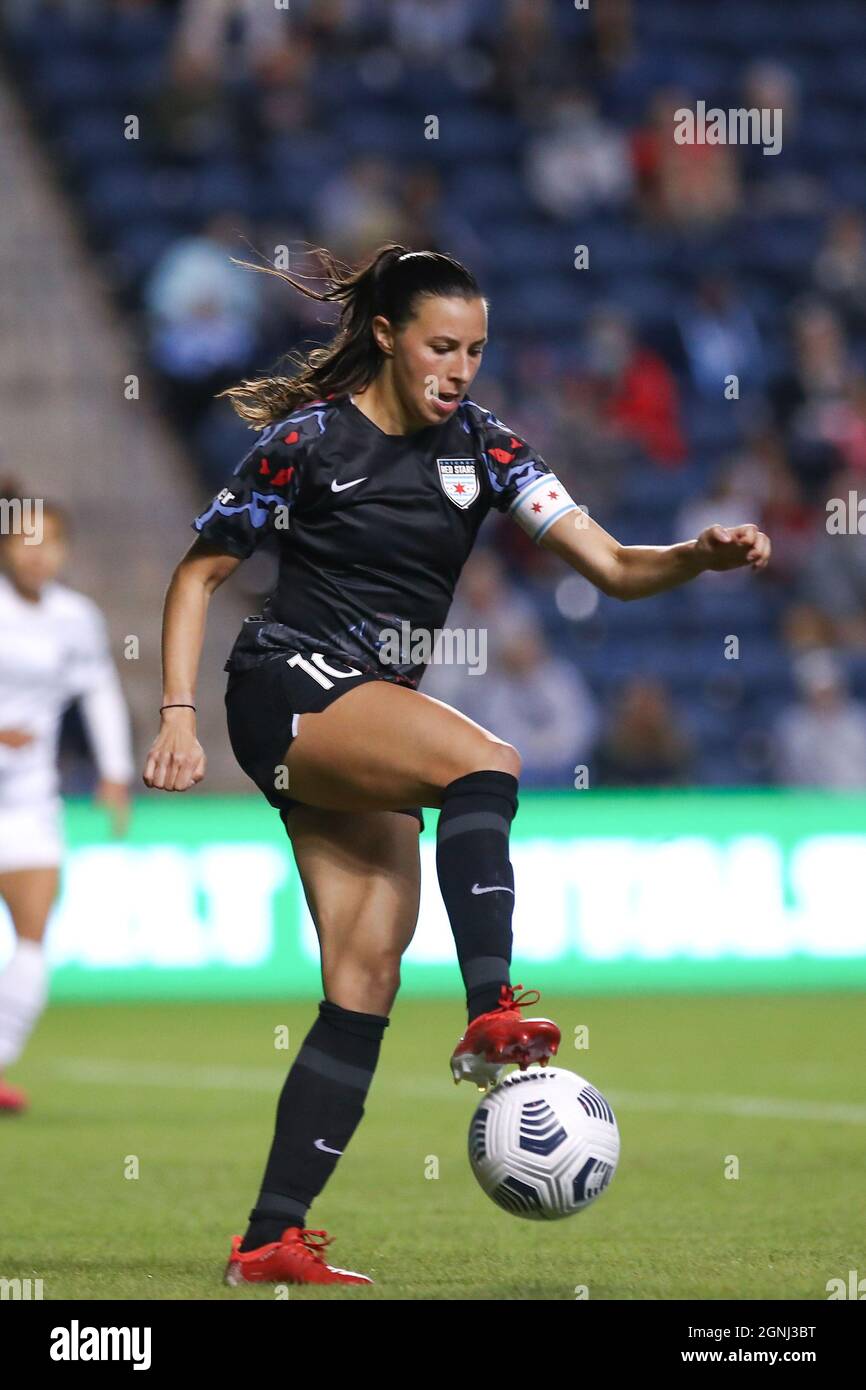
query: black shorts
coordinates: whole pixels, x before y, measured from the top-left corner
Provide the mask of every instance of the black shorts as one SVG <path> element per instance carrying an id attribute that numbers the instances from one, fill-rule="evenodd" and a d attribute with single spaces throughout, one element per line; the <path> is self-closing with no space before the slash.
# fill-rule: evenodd
<path id="1" fill-rule="evenodd" d="M 284 820 L 287 811 L 298 802 L 276 790 L 278 769 L 284 764 L 288 749 L 297 732 L 297 718 L 302 713 L 321 712 L 348 690 L 369 682 L 387 679 L 374 671 L 363 670 L 348 659 L 341 662 L 317 653 L 300 651 L 287 656 L 283 654 L 269 657 L 247 670 L 229 672 L 225 695 L 229 740 L 238 763 Z M 419 830 L 425 829 L 421 807 L 399 809 L 419 820 Z"/>

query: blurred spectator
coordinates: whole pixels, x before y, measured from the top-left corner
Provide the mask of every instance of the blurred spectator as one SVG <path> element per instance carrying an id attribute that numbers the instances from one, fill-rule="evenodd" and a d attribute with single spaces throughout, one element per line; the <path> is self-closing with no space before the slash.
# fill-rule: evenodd
<path id="1" fill-rule="evenodd" d="M 263 5 L 257 0 L 181 0 L 179 19 L 174 42 L 174 57 L 182 62 L 187 72 L 218 76 L 228 58 L 234 58 L 239 54 L 249 71 L 268 71 L 290 45 L 290 32 L 288 28 L 286 11 L 273 5 Z"/>
<path id="2" fill-rule="evenodd" d="M 671 43 L 669 21 L 689 0 L 673 0 L 669 16 L 637 23 L 633 0 L 608 0 L 583 14 L 556 0 L 295 0 L 279 11 L 271 0 L 8 0 L 0 16 L 13 61 L 6 65 L 39 125 L 54 129 L 58 112 L 79 116 L 59 60 L 69 50 L 74 87 L 78 68 L 105 75 L 78 119 L 73 119 L 53 152 L 91 222 L 106 264 L 131 268 L 122 286 L 139 307 L 167 404 L 212 482 L 224 477 L 250 443 L 247 427 L 211 397 L 231 380 L 263 372 L 281 354 L 329 335 L 336 311 L 230 266 L 229 254 L 258 259 L 239 231 L 268 257 L 288 245 L 293 273 L 317 273 L 295 253 L 302 242 L 330 245 L 345 261 L 358 261 L 383 240 L 457 253 L 490 291 L 492 340 L 474 396 L 528 439 L 592 514 L 648 544 L 676 516 L 677 534 L 697 535 L 710 522 L 756 520 L 773 540 L 773 561 L 756 592 L 749 570 L 726 577 L 769 637 L 774 602 L 791 594 L 781 629 L 794 648 L 838 646 L 866 652 L 866 537 L 857 528 L 832 536 L 826 529 L 827 496 L 861 495 L 866 466 L 866 215 L 857 196 L 860 152 L 849 111 L 857 109 L 856 54 L 846 51 L 848 29 L 833 48 L 829 30 L 812 54 L 797 37 L 797 66 L 717 52 L 712 35 L 688 23 Z M 560 585 L 583 583 L 508 519 L 494 515 L 484 535 L 496 554 L 467 571 L 450 622 L 487 631 L 492 689 L 500 689 L 502 643 L 531 649 L 541 607 L 559 603 Z M 695 107 L 693 93 L 662 83 L 718 72 L 720 91 L 706 105 L 782 110 L 782 153 L 766 157 L 761 145 L 677 145 L 674 112 Z M 355 110 L 372 94 L 402 130 L 418 129 L 418 158 L 387 158 L 374 147 L 358 156 L 340 138 Z M 611 227 L 604 281 L 589 277 L 571 322 L 570 257 L 555 252 L 556 229 L 588 240 Z M 488 724 L 487 678 L 431 665 L 424 687 Z M 118 161 L 101 118 L 125 82 L 141 98 L 142 140 Z M 421 138 L 420 112 L 435 111 L 441 76 L 443 123 L 452 106 L 466 132 L 467 149 L 456 159 Z M 664 685 L 622 714 L 625 763 L 643 728 L 676 720 Z M 805 122 L 798 75 L 831 74 L 834 92 Z M 202 208 L 241 208 L 211 222 L 199 236 L 185 236 L 198 199 Z M 651 480 L 645 525 L 633 489 L 648 462 L 670 470 Z M 688 459 L 691 439 L 702 479 L 706 459 L 723 461 L 697 495 Z M 669 750 L 672 769 L 660 779 L 688 776 L 690 748 Z M 785 295 L 798 283 L 812 287 L 785 325 Z M 564 295 L 562 315 L 549 313 L 549 289 L 558 274 Z M 738 376 L 743 403 L 723 400 L 725 376 Z M 598 306 L 609 283 L 625 308 L 621 313 Z M 257 592 L 265 583 L 252 566 L 238 582 Z M 534 267 L 542 266 L 546 289 L 534 304 Z M 658 776 L 637 757 L 636 777 L 651 782 Z M 541 229 L 535 208 L 559 222 Z M 687 303 L 677 302 L 683 283 L 695 287 Z M 169 234 L 180 240 L 157 262 Z M 610 643 L 628 642 L 628 621 Z"/>
<path id="3" fill-rule="evenodd" d="M 714 524 L 731 527 L 750 522 L 757 524 L 762 506 L 754 489 L 754 470 L 749 456 L 738 456 L 725 462 L 716 470 L 713 481 L 705 496 L 689 499 L 680 510 L 675 525 L 675 537 L 677 541 L 693 540 L 706 528 Z M 754 581 L 754 576 L 748 567 L 724 573 L 726 585 L 736 584 L 740 586 Z M 695 582 L 702 583 L 718 582 L 724 576 L 719 572 L 707 571 Z"/>
<path id="4" fill-rule="evenodd" d="M 760 60 L 747 69 L 743 78 L 741 98 L 737 105 L 750 110 L 772 113 L 774 131 L 781 131 L 781 148 L 777 154 L 765 156 L 761 144 L 745 144 L 739 147 L 740 166 L 747 189 L 749 208 L 763 215 L 809 215 L 824 202 L 824 190 L 820 181 L 804 168 L 806 153 L 803 148 L 800 89 L 798 78 L 791 67 L 780 62 Z"/>
<path id="5" fill-rule="evenodd" d="M 695 104 L 684 90 L 664 88 L 653 93 L 645 125 L 632 136 L 632 159 L 641 210 L 648 222 L 678 228 L 707 227 L 724 222 L 739 210 L 741 199 L 740 183 L 733 147 L 725 145 L 677 144 L 674 137 L 676 126 L 675 113 L 682 108 L 693 109 Z"/>
<path id="6" fill-rule="evenodd" d="M 831 398 L 816 414 L 817 427 L 822 437 L 835 449 L 842 465 L 866 477 L 866 376 L 859 371 L 848 374 L 841 397 Z"/>
<path id="7" fill-rule="evenodd" d="M 699 392 L 717 400 L 723 397 L 726 376 L 737 375 L 741 395 L 760 391 L 764 384 L 764 351 L 756 322 L 745 300 L 738 294 L 730 280 L 722 276 L 706 276 L 698 284 L 694 294 L 676 316 L 683 351 L 691 379 Z"/>
<path id="8" fill-rule="evenodd" d="M 616 71 L 625 66 L 633 59 L 635 52 L 634 7 L 633 0 L 607 0 L 604 5 L 591 7 L 593 27 L 593 45 L 600 77 L 607 71 Z"/>
<path id="9" fill-rule="evenodd" d="M 807 501 L 800 481 L 789 465 L 784 441 L 777 431 L 769 428 L 756 435 L 751 442 L 748 455 L 752 465 L 755 491 L 760 503 L 759 526 L 772 540 L 772 562 L 764 575 L 775 587 L 792 585 L 801 570 L 811 549 L 822 517 L 817 507 Z"/>
<path id="10" fill-rule="evenodd" d="M 860 495 L 857 490 L 863 476 L 842 471 L 834 475 L 830 482 L 830 499 L 838 499 L 844 507 L 843 530 L 829 530 L 830 516 L 828 511 L 816 526 L 814 540 L 797 581 L 794 603 L 786 618 L 787 639 L 798 646 L 815 645 L 841 646 L 866 651 L 866 538 L 858 531 L 859 515 L 851 515 L 849 494 L 853 491 L 856 500 Z"/>
<path id="11" fill-rule="evenodd" d="M 658 86 L 659 67 L 655 54 L 636 33 L 634 0 L 605 0 L 605 5 L 592 5 L 589 9 L 593 27 L 592 42 L 586 44 L 587 55 L 580 68 L 588 68 L 602 100 L 603 109 L 616 112 L 624 127 L 630 128 L 640 122 L 647 108 L 651 92 Z M 585 45 L 580 45 L 582 59 Z"/>
<path id="12" fill-rule="evenodd" d="M 399 195 L 401 203 L 399 218 L 401 243 L 414 250 L 436 250 L 454 255 L 465 263 L 470 264 L 477 276 L 482 277 L 488 260 L 488 252 L 485 240 L 475 232 L 451 199 L 445 195 L 440 175 L 432 165 L 420 165 L 409 170 L 401 181 Z"/>
<path id="13" fill-rule="evenodd" d="M 234 152 L 238 144 L 238 124 L 236 107 L 232 91 L 222 81 L 221 74 L 209 65 L 199 63 L 195 57 L 180 50 L 167 65 L 162 82 L 155 96 L 149 124 L 153 128 L 165 160 L 192 161 Z"/>
<path id="14" fill-rule="evenodd" d="M 509 636 L 501 647 L 498 667 L 484 677 L 484 726 L 516 747 L 522 758 L 521 783 L 526 786 L 550 785 L 573 786 L 575 765 L 587 762 L 598 728 L 598 716 L 594 699 L 575 664 L 550 654 L 537 625 Z"/>
<path id="15" fill-rule="evenodd" d="M 595 515 L 612 508 L 621 497 L 623 469 L 636 452 L 633 441 L 611 428 L 602 402 L 592 382 L 587 377 L 566 375 L 560 382 L 545 434 L 551 468 L 557 473 L 572 496 Z M 540 431 L 530 437 L 541 439 Z"/>
<path id="16" fill-rule="evenodd" d="M 620 690 L 612 717 L 594 754 L 590 768 L 590 784 L 597 786 L 665 786 L 682 785 L 689 783 L 693 754 L 691 743 L 684 733 L 667 689 L 661 681 L 650 677 L 634 677 Z"/>
<path id="17" fill-rule="evenodd" d="M 789 371 L 777 380 L 773 389 L 774 399 L 781 423 L 801 431 L 812 428 L 812 408 L 825 402 L 840 399 L 844 391 L 851 367 L 845 332 L 839 317 L 829 306 L 817 300 L 801 300 L 793 307 L 791 327 L 792 364 Z"/>
<path id="18" fill-rule="evenodd" d="M 505 98 L 530 125 L 534 122 L 539 101 L 544 105 L 548 94 L 574 78 L 568 51 L 555 38 L 552 0 L 536 0 L 529 6 L 522 0 L 505 0 L 502 23 L 494 54 L 494 67 L 490 84 L 490 95 L 493 100 Z"/>
<path id="19" fill-rule="evenodd" d="M 329 180 L 314 201 L 313 212 L 317 241 L 350 263 L 361 261 L 381 244 L 390 241 L 401 242 L 403 236 L 395 170 L 388 162 L 373 155 L 366 155 L 357 158 Z"/>
<path id="20" fill-rule="evenodd" d="M 193 426 L 216 392 L 238 376 L 251 360 L 260 337 L 261 279 L 232 265 L 229 257 L 245 250 L 238 219 L 228 214 L 213 219 L 199 236 L 183 239 L 170 248 L 158 263 L 143 293 L 149 322 L 151 357 L 166 387 L 168 408 L 184 429 Z"/>
<path id="21" fill-rule="evenodd" d="M 601 118 L 591 97 L 584 93 L 569 91 L 553 95 L 547 100 L 543 118 L 544 130 L 527 146 L 524 178 L 528 189 L 538 206 L 553 217 L 565 219 L 601 208 L 617 207 L 627 201 L 631 192 L 631 174 L 626 141 L 620 132 Z"/>
<path id="22" fill-rule="evenodd" d="M 396 48 L 410 61 L 432 63 L 441 61 L 457 50 L 465 46 L 471 38 L 478 11 L 477 0 L 390 0 L 387 10 L 389 18 L 391 39 Z"/>
<path id="23" fill-rule="evenodd" d="M 457 253 L 447 237 L 442 237 L 442 219 L 445 202 L 440 175 L 434 166 L 429 165 L 410 170 L 403 181 L 400 191 L 402 204 L 401 211 L 403 243 L 411 249 L 425 249 Z"/>
<path id="24" fill-rule="evenodd" d="M 281 44 L 259 55 L 253 71 L 255 81 L 248 103 L 241 103 L 244 109 L 239 118 L 249 133 L 250 143 L 246 153 L 251 162 L 259 158 L 262 141 L 269 141 L 272 137 L 298 141 L 305 140 L 311 127 L 315 125 L 314 52 L 311 42 L 304 33 L 293 29 L 291 44 Z"/>
<path id="25" fill-rule="evenodd" d="M 785 785 L 795 787 L 817 787 L 835 790 L 866 790 L 866 704 L 850 697 L 843 674 L 831 653 L 822 649 L 802 654 L 795 664 L 794 670 L 800 694 L 796 703 L 783 710 L 777 719 L 773 733 L 777 779 Z"/>
<path id="26" fill-rule="evenodd" d="M 332 54 L 339 52 L 343 56 L 357 56 L 366 46 L 383 40 L 385 27 L 384 0 L 292 0 L 291 11 L 293 18 L 298 14 L 302 15 L 305 26 L 317 51 Z"/>
<path id="27" fill-rule="evenodd" d="M 818 301 L 808 300 L 796 304 L 792 316 L 792 360 L 789 367 L 770 384 L 770 396 L 777 421 L 790 439 L 792 465 L 802 480 L 808 497 L 823 490 L 830 472 L 839 464 L 828 423 L 835 415 L 827 409 L 844 401 L 852 370 L 852 364 L 844 328 L 837 314 L 828 306 Z"/>
<path id="28" fill-rule="evenodd" d="M 826 296 L 833 307 L 849 324 L 861 332 L 866 326 L 866 225 L 860 210 L 846 209 L 836 215 L 830 223 L 822 246 L 815 260 L 813 272 L 816 285 Z"/>
<path id="29" fill-rule="evenodd" d="M 812 550 L 824 513 L 806 501 L 801 484 L 790 467 L 783 437 L 773 427 L 755 432 L 743 448 L 718 468 L 706 496 L 688 499 L 678 513 L 674 534 L 679 541 L 687 541 L 716 521 L 724 525 L 735 525 L 753 520 L 773 541 L 773 561 L 761 580 L 790 591 Z M 750 569 L 732 570 L 725 576 L 732 586 L 748 589 L 754 579 Z M 698 582 L 717 582 L 722 577 L 710 569 Z"/>
<path id="30" fill-rule="evenodd" d="M 680 422 L 679 392 L 674 376 L 660 356 L 635 341 L 631 327 L 623 314 L 608 308 L 597 312 L 590 322 L 585 344 L 586 373 L 597 394 L 602 415 L 610 428 L 622 438 L 636 443 L 652 461 L 663 466 L 675 466 L 684 461 L 686 450 Z"/>
<path id="31" fill-rule="evenodd" d="M 424 674 L 423 689 L 425 694 L 453 705 L 469 717 L 483 723 L 487 697 L 487 683 L 490 673 L 500 671 L 502 649 L 517 634 L 533 630 L 538 620 L 534 604 L 511 580 L 498 554 L 493 549 L 477 547 L 470 556 L 463 570 L 447 620 L 447 628 L 473 634 L 472 641 L 477 652 L 483 639 L 487 672 L 472 675 L 466 666 L 439 664 L 435 658 Z"/>
<path id="32" fill-rule="evenodd" d="M 234 154 L 255 159 L 263 122 L 266 128 L 299 129 L 309 117 L 310 52 L 306 39 L 289 29 L 287 12 L 254 0 L 182 0 L 162 85 L 158 93 L 151 122 L 167 155 L 182 160 L 210 158 L 222 161 Z"/>
<path id="33" fill-rule="evenodd" d="M 562 481 L 569 493 L 595 513 L 611 505 L 619 493 L 618 486 L 623 465 L 637 453 L 635 446 L 609 425 L 596 384 L 580 370 L 559 370 L 555 356 L 542 346 L 513 353 L 512 397 L 495 410 L 522 437 L 528 439 Z M 486 375 L 480 395 L 486 405 L 491 392 Z M 530 541 L 526 553 L 537 553 L 539 548 Z M 521 539 L 526 536 L 519 528 L 508 527 Z"/>

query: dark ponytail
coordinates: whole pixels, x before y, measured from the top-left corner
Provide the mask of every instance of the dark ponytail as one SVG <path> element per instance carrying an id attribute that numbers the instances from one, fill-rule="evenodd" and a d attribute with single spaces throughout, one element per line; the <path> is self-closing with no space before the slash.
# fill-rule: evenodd
<path id="1" fill-rule="evenodd" d="M 396 330 L 410 321 L 420 297 L 458 296 L 469 300 L 482 295 L 475 278 L 459 261 L 445 254 L 431 251 L 409 252 L 401 245 L 391 244 L 381 247 L 363 267 L 353 271 L 341 265 L 327 250 L 316 252 L 324 268 L 325 290 L 317 292 L 278 268 L 239 261 L 234 263 L 277 277 L 306 296 L 321 302 L 336 302 L 342 305 L 337 332 L 330 343 L 304 354 L 289 354 L 285 361 L 296 369 L 295 373 L 245 381 L 219 394 L 229 400 L 237 414 L 258 430 L 285 417 L 307 402 L 363 389 L 376 377 L 384 357 L 373 336 L 372 321 L 382 314 Z"/>

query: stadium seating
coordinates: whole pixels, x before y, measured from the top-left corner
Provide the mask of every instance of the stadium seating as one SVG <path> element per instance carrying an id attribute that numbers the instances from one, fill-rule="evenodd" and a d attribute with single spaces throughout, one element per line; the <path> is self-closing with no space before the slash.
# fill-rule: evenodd
<path id="1" fill-rule="evenodd" d="M 677 279 L 687 261 L 733 272 L 766 339 L 768 373 L 782 367 L 777 328 L 787 302 L 804 288 L 826 229 L 826 209 L 781 211 L 751 207 L 720 238 L 689 244 L 668 230 L 652 234 L 627 211 L 596 208 L 563 225 L 533 208 L 522 181 L 525 151 L 536 130 L 520 108 L 472 91 L 453 66 L 366 63 L 330 50 L 322 54 L 313 81 L 314 125 L 303 133 L 265 133 L 252 168 L 242 148 L 187 154 L 181 164 L 147 120 L 137 142 L 121 141 L 118 124 L 136 102 L 148 112 L 163 84 L 176 15 L 167 7 L 121 7 L 97 20 L 52 8 L 50 24 L 38 0 L 13 10 L 4 34 L 32 114 L 118 291 L 136 312 L 145 280 L 169 246 L 225 208 L 273 226 L 282 219 L 312 237 L 310 211 L 325 185 L 356 156 L 374 154 L 408 170 L 418 160 L 418 122 L 431 110 L 442 115 L 439 139 L 426 142 L 425 161 L 442 179 L 442 207 L 455 209 L 478 240 L 495 307 L 496 373 L 508 385 L 512 351 L 517 338 L 555 348 L 563 362 L 573 355 L 588 314 L 600 302 L 626 308 L 640 331 L 670 333 L 684 295 Z M 638 52 L 628 72 L 597 74 L 595 95 L 606 119 L 628 132 L 642 120 L 647 97 L 665 82 L 676 81 L 727 106 L 742 102 L 742 71 L 760 59 L 785 62 L 809 111 L 784 156 L 788 173 L 823 178 L 831 201 L 866 208 L 866 8 L 852 0 L 822 2 L 745 0 L 735 8 L 656 0 L 634 8 Z M 552 636 L 561 639 L 600 695 L 629 675 L 652 671 L 666 679 L 679 703 L 690 706 L 702 780 L 749 783 L 766 775 L 753 748 L 731 750 L 735 721 L 707 700 L 708 674 L 721 667 L 719 632 L 735 630 L 751 652 L 734 694 L 741 732 L 743 707 L 763 731 L 791 692 L 789 657 L 778 636 L 779 595 L 763 579 L 749 587 L 694 585 L 689 595 L 664 596 L 638 606 L 601 601 L 593 642 L 544 600 L 540 609 Z M 631 469 L 606 525 L 625 543 L 668 542 L 679 507 L 708 481 L 715 465 L 743 443 L 751 412 L 698 396 L 680 376 L 690 461 L 680 470 Z M 204 475 L 216 481 L 234 444 L 211 420 L 198 433 Z M 497 45 L 499 6 L 474 6 L 471 42 L 489 53 Z M 559 41 L 580 44 L 586 18 L 566 4 L 552 6 Z M 578 241 L 593 245 L 592 277 L 576 280 L 569 247 Z M 866 695 L 866 663 L 851 663 L 852 687 Z"/>

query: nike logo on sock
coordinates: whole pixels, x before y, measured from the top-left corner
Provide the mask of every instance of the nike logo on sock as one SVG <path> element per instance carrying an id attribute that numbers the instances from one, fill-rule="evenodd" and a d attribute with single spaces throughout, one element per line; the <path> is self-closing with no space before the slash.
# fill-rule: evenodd
<path id="1" fill-rule="evenodd" d="M 513 890 L 503 886 L 496 886 L 482 887 L 476 883 L 472 888 L 471 892 L 475 895 L 478 895 L 495 891 L 505 891 L 513 894 Z"/>
<path id="2" fill-rule="evenodd" d="M 323 1139 L 318 1139 L 314 1141 L 314 1146 L 321 1151 L 333 1154 L 341 1155 L 343 1151 L 332 1148 L 326 1145 Z"/>
<path id="3" fill-rule="evenodd" d="M 331 486 L 331 490 L 336 493 L 340 492 L 354 486 L 366 480 L 366 476 L 340 485 L 336 480 L 332 480 Z"/>

